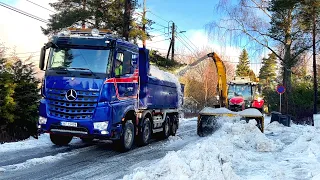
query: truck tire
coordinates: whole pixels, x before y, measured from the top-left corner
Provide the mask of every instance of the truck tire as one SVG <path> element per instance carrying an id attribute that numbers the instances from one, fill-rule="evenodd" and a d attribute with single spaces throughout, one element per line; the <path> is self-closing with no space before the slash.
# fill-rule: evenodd
<path id="1" fill-rule="evenodd" d="M 57 134 L 50 134 L 50 139 L 55 145 L 62 146 L 68 145 L 71 141 L 73 137 L 74 136 L 65 136 Z"/>
<path id="2" fill-rule="evenodd" d="M 121 136 L 120 141 L 119 139 L 116 143 L 116 145 L 119 151 L 124 152 L 125 152 L 129 151 L 132 147 L 134 140 L 135 135 L 134 130 L 134 126 L 131 120 L 127 120 L 123 128 L 123 134 Z"/>
<path id="3" fill-rule="evenodd" d="M 139 132 L 138 139 L 138 144 L 139 146 L 143 146 L 149 144 L 149 142 L 151 138 L 151 134 L 152 130 L 151 127 L 151 123 L 149 119 L 150 118 L 145 118 L 143 122 L 143 124 L 141 130 L 143 131 Z"/>
<path id="4" fill-rule="evenodd" d="M 79 138 L 85 143 L 89 143 L 92 142 L 94 138 L 88 137 L 81 137 L 83 138 Z"/>
<path id="5" fill-rule="evenodd" d="M 168 138 L 170 135 L 170 118 L 167 114 L 165 121 L 164 120 L 163 125 L 162 138 L 164 139 Z"/>

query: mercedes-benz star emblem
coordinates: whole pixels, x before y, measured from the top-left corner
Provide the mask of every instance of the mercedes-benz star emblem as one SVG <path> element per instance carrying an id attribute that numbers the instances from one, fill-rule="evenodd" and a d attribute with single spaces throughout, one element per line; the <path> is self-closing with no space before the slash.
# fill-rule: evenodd
<path id="1" fill-rule="evenodd" d="M 74 89 L 70 89 L 70 91 L 69 89 L 65 95 L 66 99 L 70 101 L 72 101 L 76 100 L 77 96 L 77 93 Z"/>

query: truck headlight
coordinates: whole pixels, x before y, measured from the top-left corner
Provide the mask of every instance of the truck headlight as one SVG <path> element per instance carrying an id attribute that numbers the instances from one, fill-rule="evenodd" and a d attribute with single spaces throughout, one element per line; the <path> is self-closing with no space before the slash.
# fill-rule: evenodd
<path id="1" fill-rule="evenodd" d="M 106 122 L 94 122 L 94 129 L 97 129 L 101 131 L 104 130 L 106 130 L 108 126 L 108 121 L 104 121 Z"/>
<path id="2" fill-rule="evenodd" d="M 41 124 L 46 124 L 47 122 L 47 118 L 40 116 L 39 117 L 38 123 Z"/>

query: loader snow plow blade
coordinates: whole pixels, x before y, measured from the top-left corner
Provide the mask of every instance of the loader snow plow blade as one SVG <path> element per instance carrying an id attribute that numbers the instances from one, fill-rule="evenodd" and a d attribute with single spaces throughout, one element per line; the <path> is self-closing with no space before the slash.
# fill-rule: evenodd
<path id="1" fill-rule="evenodd" d="M 199 113 L 197 124 L 197 134 L 201 137 L 203 137 L 209 135 L 213 133 L 218 129 L 220 128 L 221 124 L 222 123 L 217 121 L 222 117 L 240 117 L 241 120 L 246 120 L 246 122 L 249 122 L 249 120 L 254 119 L 257 121 L 257 126 L 261 131 L 263 134 L 264 130 L 264 117 L 260 111 L 254 108 L 245 109 L 245 110 L 237 112 L 231 111 L 229 109 L 223 108 L 215 108 L 207 107 L 202 110 Z"/>

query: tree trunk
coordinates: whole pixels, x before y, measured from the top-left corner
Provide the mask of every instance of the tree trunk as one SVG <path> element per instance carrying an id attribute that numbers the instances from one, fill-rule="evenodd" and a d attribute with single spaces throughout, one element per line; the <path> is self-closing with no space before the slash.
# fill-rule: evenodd
<path id="1" fill-rule="evenodd" d="M 284 94 L 284 100 L 282 104 L 282 107 L 284 108 L 281 108 L 284 113 L 286 114 L 290 113 L 288 111 L 290 103 L 289 104 L 289 99 L 291 92 L 291 67 L 290 63 L 291 57 L 291 51 L 290 46 L 292 45 L 285 45 L 285 53 L 283 67 L 283 85 L 286 89 L 286 91 Z"/>

